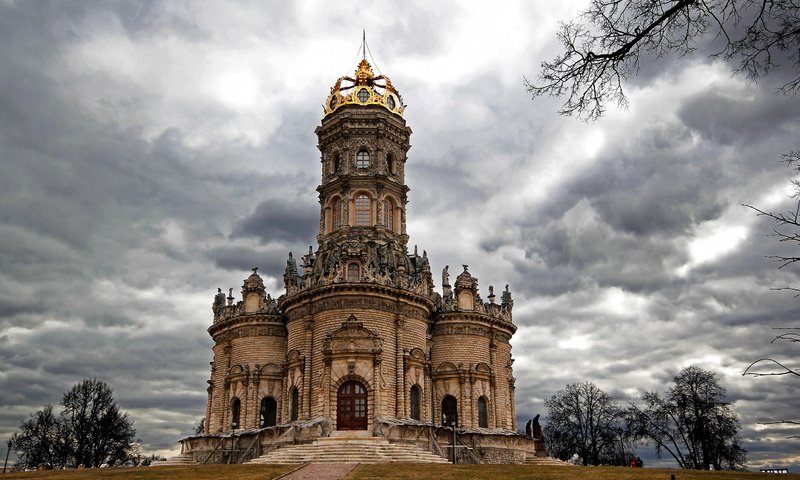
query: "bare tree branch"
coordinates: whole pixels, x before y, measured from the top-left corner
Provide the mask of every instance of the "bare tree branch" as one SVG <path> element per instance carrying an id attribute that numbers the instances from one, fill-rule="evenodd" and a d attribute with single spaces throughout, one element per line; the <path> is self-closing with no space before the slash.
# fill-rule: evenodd
<path id="1" fill-rule="evenodd" d="M 795 95 L 800 87 L 800 8 L 796 0 L 593 0 L 588 8 L 574 21 L 562 23 L 557 36 L 563 47 L 563 52 L 550 61 L 543 61 L 536 82 L 523 79 L 527 90 L 534 97 L 546 95 L 567 98 L 558 113 L 565 115 L 574 115 L 587 120 L 595 120 L 604 114 L 607 100 L 626 108 L 627 102 L 622 85 L 623 80 L 638 73 L 640 60 L 648 56 L 657 58 L 671 54 L 684 55 L 695 50 L 695 42 L 710 34 L 724 43 L 722 49 L 710 56 L 735 64 L 735 70 L 753 82 L 781 67 L 796 73 L 779 91 Z"/>
<path id="2" fill-rule="evenodd" d="M 751 363 L 744 371 L 742 375 L 751 375 L 755 377 L 768 376 L 775 376 L 790 375 L 800 376 L 799 372 L 790 368 L 775 360 L 770 358 L 761 358 Z M 782 369 L 781 371 L 757 372 L 752 372 L 749 370 L 759 363 L 771 363 Z"/>

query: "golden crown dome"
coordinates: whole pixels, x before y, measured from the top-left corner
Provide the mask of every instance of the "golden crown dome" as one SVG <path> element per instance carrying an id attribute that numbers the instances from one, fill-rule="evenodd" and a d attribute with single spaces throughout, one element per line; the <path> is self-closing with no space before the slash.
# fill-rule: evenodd
<path id="1" fill-rule="evenodd" d="M 367 60 L 363 58 L 355 72 L 355 78 L 347 76 L 340 77 L 332 88 L 324 107 L 324 111 L 326 115 L 345 105 L 380 105 L 392 112 L 402 116 L 405 106 L 402 102 L 402 97 L 393 86 L 389 78 L 384 75 L 375 76 L 371 66 Z M 385 82 L 383 84 L 377 83 L 381 81 Z"/>

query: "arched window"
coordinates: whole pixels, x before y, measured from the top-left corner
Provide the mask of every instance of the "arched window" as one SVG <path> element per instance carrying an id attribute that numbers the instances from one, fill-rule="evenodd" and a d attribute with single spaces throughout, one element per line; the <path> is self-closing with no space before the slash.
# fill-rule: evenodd
<path id="1" fill-rule="evenodd" d="M 336 230 L 342 226 L 342 203 L 340 199 L 336 198 L 332 203 L 331 211 L 332 219 L 332 230 Z"/>
<path id="2" fill-rule="evenodd" d="M 331 173 L 335 173 L 339 171 L 340 165 L 340 159 L 339 154 L 335 154 L 331 163 Z"/>
<path id="3" fill-rule="evenodd" d="M 421 395 L 419 386 L 413 385 L 410 391 L 411 414 L 411 418 L 415 420 L 421 420 L 420 405 Z"/>
<path id="4" fill-rule="evenodd" d="M 488 402 L 485 396 L 478 397 L 478 426 L 482 428 L 488 428 Z"/>
<path id="5" fill-rule="evenodd" d="M 290 404 L 290 421 L 295 421 L 298 419 L 299 401 L 299 393 L 297 387 L 292 387 L 290 394 L 291 399 Z"/>
<path id="6" fill-rule="evenodd" d="M 371 207 L 371 201 L 369 196 L 365 194 L 359 194 L 355 200 L 355 225 L 360 226 L 366 226 L 370 225 Z"/>
<path id="7" fill-rule="evenodd" d="M 354 262 L 349 264 L 347 270 L 347 282 L 360 282 L 360 268 L 358 264 Z"/>
<path id="8" fill-rule="evenodd" d="M 235 429 L 239 428 L 241 403 L 239 398 L 234 398 L 231 405 L 231 428 Z"/>
<path id="9" fill-rule="evenodd" d="M 443 425 L 447 426 L 451 426 L 455 423 L 457 426 L 457 402 L 456 398 L 451 395 L 446 395 L 442 400 L 441 406 L 442 412 L 442 419 Z"/>
<path id="10" fill-rule="evenodd" d="M 277 415 L 277 401 L 272 397 L 263 397 L 260 406 L 260 427 L 262 428 L 274 426 L 276 425 Z"/>
<path id="11" fill-rule="evenodd" d="M 370 158 L 369 153 L 365 150 L 360 150 L 357 154 L 356 165 L 358 169 L 365 169 L 369 168 L 370 164 Z"/>
<path id="12" fill-rule="evenodd" d="M 393 207 L 391 202 L 388 199 L 383 201 L 383 224 L 388 230 L 393 231 Z"/>
<path id="13" fill-rule="evenodd" d="M 387 156 L 387 168 L 390 175 L 394 175 L 396 173 L 395 170 L 395 163 L 393 155 L 389 154 Z"/>

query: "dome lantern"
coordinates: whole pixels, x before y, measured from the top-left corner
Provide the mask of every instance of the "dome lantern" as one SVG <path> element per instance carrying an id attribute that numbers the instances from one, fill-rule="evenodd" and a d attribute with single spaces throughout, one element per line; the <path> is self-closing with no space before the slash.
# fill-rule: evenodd
<path id="1" fill-rule="evenodd" d="M 399 93 L 393 86 L 389 77 L 382 74 L 375 77 L 371 64 L 364 57 L 359 64 L 353 77 L 346 76 L 340 77 L 332 88 L 324 106 L 324 114 L 330 114 L 345 105 L 379 105 L 398 115 L 402 116 L 405 106 Z"/>

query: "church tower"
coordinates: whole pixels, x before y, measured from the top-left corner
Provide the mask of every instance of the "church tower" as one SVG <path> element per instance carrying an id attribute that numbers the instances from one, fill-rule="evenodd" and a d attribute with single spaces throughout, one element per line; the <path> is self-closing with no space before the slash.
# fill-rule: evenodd
<path id="1" fill-rule="evenodd" d="M 404 174 L 412 130 L 405 124 L 403 98 L 386 75 L 376 75 L 365 57 L 352 75 L 337 79 L 325 101 L 321 123 L 316 129 L 321 165 L 319 192 L 320 217 L 316 251 L 312 245 L 303 256 L 289 253 L 283 277 L 285 293 L 273 299 L 256 269 L 242 284 L 240 301 L 219 289 L 212 306 L 214 320 L 208 331 L 214 342 L 204 435 L 185 439 L 186 454 L 217 459 L 220 442 L 234 434 L 268 450 L 288 441 L 299 443 L 326 436 L 353 435 L 353 431 L 404 442 L 445 434 L 440 425 L 462 429 L 460 437 L 479 451 L 485 462 L 522 462 L 533 439 L 516 435 L 515 402 L 510 339 L 517 329 L 512 320 L 513 301 L 507 285 L 498 304 L 492 285 L 485 303 L 478 292 L 478 280 L 465 266 L 451 287 L 448 266 L 442 273 L 442 292 L 435 292 L 427 251 L 409 247 L 406 229 L 407 186 Z M 247 449 L 241 459 L 257 450 Z"/>
<path id="2" fill-rule="evenodd" d="M 299 266 L 293 256 L 288 260 L 285 275 L 286 296 L 280 302 L 287 320 L 289 368 L 286 379 L 291 399 L 297 398 L 297 410 L 290 403 L 285 413 L 290 418 L 330 417 L 336 430 L 371 429 L 374 418 L 431 417 L 425 398 L 431 388 L 428 374 L 428 335 L 436 302 L 426 252 L 408 254 L 405 216 L 408 188 L 405 184 L 404 172 L 411 131 L 404 121 L 402 98 L 385 75 L 376 76 L 365 58 L 359 65 L 354 76 L 338 79 L 326 101 L 322 123 L 316 130 L 321 159 L 319 248 L 315 253 L 311 248 Z M 412 385 L 416 389 L 413 403 L 409 398 Z"/>

